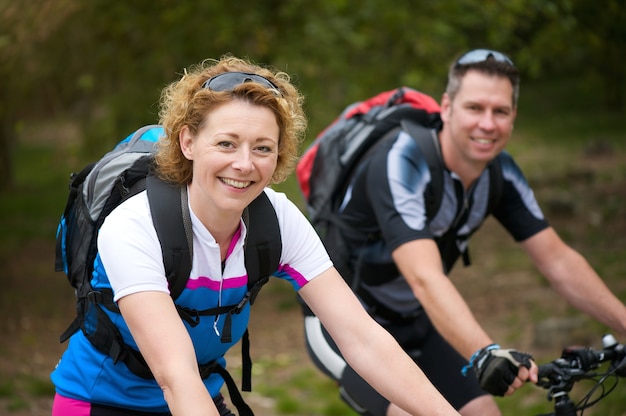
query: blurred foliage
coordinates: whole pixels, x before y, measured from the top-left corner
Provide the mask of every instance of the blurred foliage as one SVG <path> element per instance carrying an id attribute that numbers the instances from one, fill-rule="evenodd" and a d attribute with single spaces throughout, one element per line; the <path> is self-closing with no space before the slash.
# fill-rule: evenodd
<path id="1" fill-rule="evenodd" d="M 127 2 L 64 0 L 0 0 L 0 141 L 0 190 L 12 185 L 12 144 L 21 128 L 37 119 L 69 120 L 79 124 L 81 147 L 86 156 L 96 157 L 129 132 L 143 124 L 156 122 L 160 89 L 177 78 L 184 68 L 205 59 L 229 53 L 290 72 L 307 98 L 311 137 L 331 120 L 348 103 L 399 85 L 410 85 L 438 97 L 444 85 L 447 66 L 456 54 L 473 47 L 488 47 L 506 51 L 517 62 L 526 80 L 555 78 L 565 74 L 596 82 L 603 87 L 590 93 L 602 95 L 607 106 L 621 109 L 626 69 L 619 60 L 626 45 L 626 13 L 619 0 L 592 3 L 584 0 L 492 0 L 480 2 L 473 0 L 396 0 L 392 6 L 385 0 L 363 0 L 359 2 L 344 0 L 272 0 L 252 5 L 247 2 L 203 2 L 172 0 L 135 0 Z"/>
<path id="2" fill-rule="evenodd" d="M 537 195 L 566 239 L 582 249 L 623 300 L 626 293 L 623 263 L 624 176 L 623 98 L 626 67 L 620 61 L 626 46 L 626 12 L 622 0 L 591 2 L 584 0 L 398 0 L 317 0 L 268 0 L 264 2 L 156 0 L 109 1 L 101 0 L 0 0 L 0 262 L 4 263 L 31 240 L 51 241 L 64 203 L 68 172 L 95 158 L 139 125 L 157 122 L 159 91 L 192 64 L 229 53 L 289 72 L 306 97 L 311 137 L 332 120 L 346 104 L 400 85 L 414 86 L 438 98 L 443 90 L 448 63 L 462 51 L 479 46 L 500 49 L 510 54 L 523 73 L 523 86 L 512 151 L 534 185 Z M 24 306 L 30 314 L 35 326 L 18 338 L 30 357 L 25 364 L 19 361 L 19 371 L 30 368 L 37 343 L 45 352 L 55 347 L 42 342 L 42 328 L 71 310 L 61 308 L 56 294 L 68 288 L 64 280 L 45 281 L 46 291 L 28 291 L 28 302 L 13 282 L 25 282 L 13 276 L 45 276 L 50 267 L 34 260 L 22 263 L 18 272 L 5 269 L 0 305 L 12 313 Z M 255 390 L 276 400 L 278 409 L 302 415 L 307 405 L 318 414 L 347 414 L 335 388 L 325 376 L 296 371 L 289 380 L 275 380 L 287 389 L 272 388 L 272 371 L 294 363 L 259 361 L 254 368 L 265 369 L 263 381 Z M 28 375 L 0 374 L 0 400 L 10 398 L 9 410 L 27 407 L 37 396 L 51 394 L 50 385 Z M 535 399 L 519 394 L 501 403 L 505 414 L 534 414 L 536 405 L 549 410 L 543 391 L 535 391 L 530 387 L 525 388 Z M 521 270 L 519 258 L 502 251 L 505 239 L 496 239 L 496 246 L 479 249 L 477 253 L 499 252 L 489 276 Z M 597 408 L 600 415 L 624 408 L 625 397 L 620 388 Z M 553 302 L 539 300 L 530 313 L 534 322 L 552 313 Z M 297 202 L 297 190 L 293 176 L 279 187 Z M 516 337 L 526 336 L 516 320 L 504 323 Z M 518 318 L 525 303 L 507 307 Z M 593 144 L 605 153 L 590 157 Z M 0 351 L 12 361 L 18 361 L 7 349 Z M 500 287 L 494 286 L 493 299 L 500 298 Z M 294 403 L 293 396 L 309 403 Z M 1 192 L 13 184 L 13 192 Z M 283 311 L 288 305 L 277 303 Z"/>

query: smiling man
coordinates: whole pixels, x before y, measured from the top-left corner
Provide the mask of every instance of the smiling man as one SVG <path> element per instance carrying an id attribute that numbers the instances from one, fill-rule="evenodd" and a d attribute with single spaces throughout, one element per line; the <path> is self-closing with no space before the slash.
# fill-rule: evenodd
<path id="1" fill-rule="evenodd" d="M 442 129 L 431 131 L 444 164 L 442 201 L 435 213 L 428 213 L 430 187 L 435 186 L 423 151 L 409 133 L 403 130 L 360 163 L 341 204 L 339 216 L 346 227 L 342 228 L 353 262 L 355 290 L 371 315 L 395 337 L 452 405 L 463 415 L 499 416 L 500 412 L 491 395 L 510 395 L 527 381 L 537 382 L 537 368 L 530 355 L 498 346 L 480 325 L 447 275 L 460 256 L 469 265 L 467 242 L 488 215 L 493 215 L 522 247 L 555 290 L 572 304 L 621 334 L 626 336 L 626 308 L 608 289 L 582 256 L 564 243 L 548 223 L 519 167 L 504 149 L 511 137 L 516 116 L 519 90 L 519 72 L 507 56 L 498 51 L 479 49 L 462 54 L 450 67 L 447 87 L 441 101 Z M 337 379 L 342 396 L 360 414 L 374 416 L 406 415 L 372 390 L 342 359 L 313 315 L 305 317 L 306 340 L 312 359 L 323 371 Z M 497 199 L 489 198 L 496 188 L 501 189 Z"/>

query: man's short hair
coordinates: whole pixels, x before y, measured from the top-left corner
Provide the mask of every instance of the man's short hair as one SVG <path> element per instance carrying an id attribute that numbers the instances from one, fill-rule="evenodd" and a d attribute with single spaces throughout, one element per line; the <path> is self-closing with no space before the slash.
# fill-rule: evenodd
<path id="1" fill-rule="evenodd" d="M 460 89 L 462 81 L 468 71 L 474 70 L 484 74 L 495 76 L 508 78 L 513 88 L 512 104 L 515 108 L 518 103 L 520 79 L 519 71 L 515 66 L 510 58 L 500 52 L 483 49 L 476 49 L 463 54 L 450 65 L 448 73 L 448 80 L 446 92 L 452 101 Z"/>

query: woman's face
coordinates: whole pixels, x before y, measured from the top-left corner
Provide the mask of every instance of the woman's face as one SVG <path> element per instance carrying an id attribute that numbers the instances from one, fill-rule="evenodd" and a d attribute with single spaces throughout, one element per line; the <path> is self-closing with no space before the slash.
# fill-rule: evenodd
<path id="1" fill-rule="evenodd" d="M 279 128 L 274 113 L 268 108 L 251 104 L 242 100 L 236 100 L 219 107 L 207 115 L 204 124 L 195 137 L 187 127 L 182 130 L 180 136 L 181 150 L 186 158 L 193 161 L 193 177 L 190 186 L 190 199 L 194 212 L 201 218 L 228 218 L 228 214 L 232 214 L 238 218 L 246 207 L 258 196 L 269 183 L 276 167 L 278 154 Z"/>

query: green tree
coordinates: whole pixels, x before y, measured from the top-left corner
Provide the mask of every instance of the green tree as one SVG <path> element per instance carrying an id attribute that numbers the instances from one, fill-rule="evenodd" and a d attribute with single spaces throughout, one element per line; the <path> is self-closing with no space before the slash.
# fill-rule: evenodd
<path id="1" fill-rule="evenodd" d="M 20 118 L 26 115 L 52 113 L 56 112 L 60 103 L 55 92 L 51 90 L 49 81 L 57 74 L 57 63 L 53 60 L 46 60 L 45 47 L 47 39 L 60 27 L 75 8 L 72 1 L 25 0 L 18 3 L 7 0 L 1 0 L 0 5 L 0 80 L 0 154 L 0 191 L 9 189 L 12 184 L 12 153 Z"/>
<path id="2" fill-rule="evenodd" d="M 609 0 L 603 4 L 577 0 L 521 0 L 477 2 L 473 0 L 396 0 L 392 7 L 386 0 L 317 0 L 271 0 L 252 7 L 246 2 L 203 2 L 172 0 L 134 0 L 130 2 L 63 0 L 0 0 L 0 133 L 0 186 L 6 188 L 11 180 L 11 148 L 20 120 L 69 119 L 80 125 L 84 153 L 94 158 L 139 125 L 156 122 L 159 91 L 186 67 L 201 60 L 230 53 L 289 72 L 306 96 L 311 136 L 331 121 L 346 104 L 400 85 L 409 85 L 438 97 L 443 89 L 448 62 L 457 52 L 476 47 L 490 47 L 508 51 L 522 71 L 525 80 L 547 76 L 582 75 L 603 88 L 607 103 L 614 108 L 621 107 L 626 68 L 619 62 L 626 43 L 624 11 L 619 0 Z"/>

